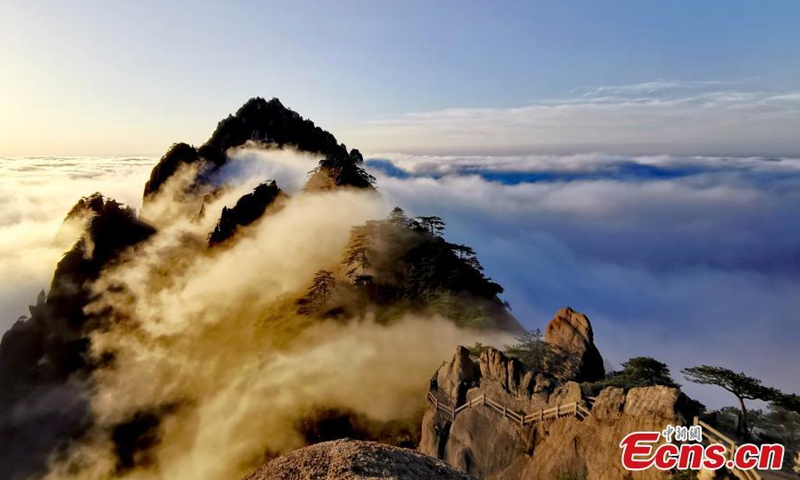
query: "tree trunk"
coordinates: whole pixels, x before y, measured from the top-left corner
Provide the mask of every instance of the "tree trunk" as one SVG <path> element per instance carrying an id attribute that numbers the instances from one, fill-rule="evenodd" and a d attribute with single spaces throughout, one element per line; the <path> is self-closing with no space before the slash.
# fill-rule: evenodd
<path id="1" fill-rule="evenodd" d="M 749 438 L 749 431 L 747 423 L 747 410 L 744 401 L 743 397 L 737 397 L 739 401 L 741 413 L 740 414 L 740 419 L 737 430 L 737 433 L 745 438 Z"/>

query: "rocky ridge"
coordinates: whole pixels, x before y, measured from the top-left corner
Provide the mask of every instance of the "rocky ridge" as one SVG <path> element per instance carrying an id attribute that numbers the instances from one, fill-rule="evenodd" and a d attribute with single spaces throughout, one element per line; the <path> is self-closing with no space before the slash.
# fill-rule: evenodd
<path id="1" fill-rule="evenodd" d="M 634 430 L 662 430 L 666 424 L 683 424 L 688 418 L 689 399 L 677 389 L 661 386 L 634 388 L 627 392 L 620 388 L 606 388 L 595 400 L 585 397 L 577 380 L 595 377 L 602 369 L 602 358 L 593 342 L 590 323 L 585 316 L 568 308 L 561 310 L 549 324 L 547 342 L 557 349 L 570 352 L 579 359 L 578 368 L 556 369 L 557 375 L 551 372 L 551 365 L 539 372 L 493 348 L 484 349 L 476 358 L 465 347 L 459 347 L 450 361 L 443 364 L 431 380 L 429 395 L 436 400 L 454 409 L 481 395 L 511 410 L 527 414 L 575 402 L 592 413 L 586 417 L 568 415 L 523 426 L 484 406 L 469 407 L 453 415 L 438 408 L 430 401 L 423 418 L 420 452 L 441 459 L 467 473 L 483 479 L 517 479 L 530 480 L 553 479 L 563 475 L 576 475 L 587 480 L 602 480 L 627 478 L 656 479 L 668 478 L 665 473 L 655 470 L 630 474 L 622 469 L 619 459 L 619 441 Z"/>

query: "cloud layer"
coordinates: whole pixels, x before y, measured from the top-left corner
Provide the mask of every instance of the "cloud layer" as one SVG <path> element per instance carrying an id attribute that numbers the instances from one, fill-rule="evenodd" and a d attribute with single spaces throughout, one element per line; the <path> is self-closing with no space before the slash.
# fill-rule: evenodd
<path id="1" fill-rule="evenodd" d="M 48 289 L 56 263 L 77 238 L 68 234 L 59 236 L 61 225 L 70 207 L 83 196 L 99 191 L 122 202 L 137 206 L 141 203 L 142 186 L 157 158 L 122 158 L 118 157 L 100 158 L 56 158 L 46 157 L 0 158 L 0 331 L 4 331 L 20 316 L 28 313 L 27 306 L 35 302 L 36 295 L 42 289 Z"/>
<path id="2" fill-rule="evenodd" d="M 85 310 L 109 317 L 108 327 L 91 331 L 91 347 L 94 359 L 113 354 L 114 361 L 92 372 L 91 409 L 96 427 L 61 461 L 56 462 L 47 479 L 125 478 L 138 480 L 161 479 L 238 479 L 268 457 L 305 445 L 301 426 L 322 408 L 357 414 L 371 422 L 398 421 L 401 425 L 418 426 L 424 405 L 424 393 L 432 371 L 460 344 L 486 343 L 501 344 L 510 341 L 509 335 L 460 329 L 451 321 L 439 317 L 423 318 L 407 315 L 388 325 L 377 324 L 368 314 L 345 320 L 328 320 L 298 313 L 296 299 L 304 294 L 316 271 L 341 269 L 341 255 L 349 240 L 352 227 L 388 215 L 386 206 L 374 192 L 361 190 L 302 191 L 222 245 L 208 250 L 206 239 L 223 207 L 239 195 L 206 196 L 205 191 L 186 191 L 193 178 L 180 171 L 168 180 L 144 211 L 162 227 L 152 237 L 123 254 L 117 264 L 107 266 L 93 286 L 97 296 Z M 109 430 L 143 412 L 164 412 L 151 451 L 136 453 L 135 468 L 124 472 L 115 467 L 115 446 Z M 218 179 L 228 181 L 226 191 L 241 189 L 240 185 L 265 180 L 248 175 L 259 161 L 272 157 L 270 152 L 233 158 L 233 167 L 222 167 Z M 162 203 L 171 204 L 176 197 L 182 206 L 206 197 L 203 216 L 196 215 L 199 207 L 182 215 Z M 280 169 L 291 180 L 293 168 Z"/>
<path id="3" fill-rule="evenodd" d="M 745 371 L 787 390 L 800 391 L 794 372 L 800 369 L 798 316 L 800 300 L 800 160 L 791 158 L 646 156 L 584 154 L 567 156 L 420 156 L 394 154 L 374 155 L 368 162 L 387 206 L 401 205 L 413 214 L 440 214 L 448 223 L 449 240 L 474 245 L 489 275 L 504 285 L 515 313 L 527 327 L 542 327 L 558 308 L 569 305 L 588 314 L 595 324 L 601 351 L 615 365 L 634 355 L 651 355 L 668 362 L 675 369 L 699 363 L 714 363 Z M 4 331 L 49 283 L 55 264 L 66 247 L 54 242 L 65 213 L 78 197 L 99 191 L 138 207 L 143 183 L 155 159 L 75 159 L 29 158 L 1 160 L 0 229 L 0 325 Z M 280 177 L 290 192 L 300 185 L 308 165 L 301 159 L 285 158 L 267 165 L 260 153 L 240 152 L 231 175 Z M 710 404 L 730 403 L 724 392 L 689 386 L 689 391 Z"/>
<path id="4" fill-rule="evenodd" d="M 616 365 L 634 355 L 651 355 L 668 362 L 676 375 L 680 368 L 701 363 L 719 364 L 756 375 L 767 383 L 792 391 L 800 390 L 795 371 L 800 369 L 798 316 L 800 301 L 800 160 L 788 158 L 640 157 L 604 155 L 479 157 L 393 155 L 380 155 L 368 162 L 389 202 L 409 208 L 413 214 L 439 214 L 448 221 L 448 238 L 475 246 L 489 274 L 507 288 L 506 296 L 519 319 L 528 327 L 542 327 L 558 308 L 569 305 L 588 314 L 594 322 L 601 352 Z M 687 390 L 713 406 L 731 402 L 724 392 L 687 385 Z"/>
<path id="5" fill-rule="evenodd" d="M 565 98 L 532 101 L 529 105 L 510 108 L 458 108 L 406 114 L 367 122 L 350 134 L 365 148 L 407 152 L 509 153 L 530 152 L 566 154 L 578 151 L 604 151 L 624 154 L 663 153 L 678 155 L 799 155 L 800 147 L 796 133 L 800 127 L 800 92 L 762 89 L 753 79 L 735 82 L 705 82 L 659 81 L 638 84 L 574 90 Z"/>

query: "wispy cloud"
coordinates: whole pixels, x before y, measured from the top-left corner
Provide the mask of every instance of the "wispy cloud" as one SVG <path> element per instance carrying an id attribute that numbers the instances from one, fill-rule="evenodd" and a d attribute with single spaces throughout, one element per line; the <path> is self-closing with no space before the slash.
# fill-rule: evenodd
<path id="1" fill-rule="evenodd" d="M 365 123 L 349 135 L 367 148 L 418 153 L 547 152 L 559 154 L 598 151 L 625 154 L 740 155 L 788 155 L 800 153 L 800 142 L 796 134 L 800 125 L 800 91 L 774 91 L 757 87 L 753 81 L 723 82 L 719 81 L 685 82 L 663 80 L 632 85 L 606 86 L 574 91 L 566 98 L 544 99 L 516 108 L 457 108 L 415 113 L 380 119 Z"/>

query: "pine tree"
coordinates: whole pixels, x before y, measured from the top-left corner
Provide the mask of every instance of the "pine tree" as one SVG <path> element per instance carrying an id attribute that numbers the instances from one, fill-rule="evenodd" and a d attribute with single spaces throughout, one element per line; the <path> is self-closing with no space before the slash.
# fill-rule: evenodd
<path id="1" fill-rule="evenodd" d="M 543 333 L 538 329 L 527 331 L 516 338 L 517 343 L 506 347 L 505 353 L 510 356 L 516 358 L 526 365 L 530 367 L 535 371 L 543 371 L 552 356 L 552 348 L 545 342 Z"/>
<path id="2" fill-rule="evenodd" d="M 409 220 L 405 213 L 403 209 L 399 207 L 395 207 L 391 212 L 389 216 L 388 221 L 392 224 L 397 227 L 409 227 Z"/>
<path id="3" fill-rule="evenodd" d="M 729 369 L 721 367 L 704 365 L 683 369 L 682 372 L 689 381 L 699 384 L 716 385 L 735 395 L 739 402 L 740 414 L 739 422 L 737 426 L 737 433 L 747 436 L 749 432 L 747 419 L 748 413 L 744 400 L 764 400 L 768 401 L 775 397 L 775 390 L 761 385 L 761 381 L 742 373 L 737 373 Z"/>
<path id="4" fill-rule="evenodd" d="M 297 302 L 301 307 L 297 313 L 306 314 L 312 311 L 325 308 L 336 286 L 336 279 L 330 271 L 325 270 L 321 270 L 316 273 L 311 286 L 305 296 Z"/>
<path id="5" fill-rule="evenodd" d="M 370 258 L 373 254 L 372 241 L 372 224 L 368 223 L 367 225 L 353 227 L 345 255 L 344 263 L 348 266 L 347 276 L 353 280 L 355 284 L 360 285 L 370 283 L 372 277 L 365 273 L 372 265 Z"/>
<path id="6" fill-rule="evenodd" d="M 476 270 L 481 272 L 484 270 L 478 259 L 475 251 L 470 247 L 466 245 L 456 244 L 449 244 L 451 249 L 458 257 L 458 258 L 466 263 Z"/>
<path id="7" fill-rule="evenodd" d="M 440 237 L 443 235 L 445 228 L 445 223 L 440 217 L 436 216 L 419 216 L 421 217 L 416 217 L 416 219 L 422 229 L 427 232 L 431 235 L 435 237 Z"/>

